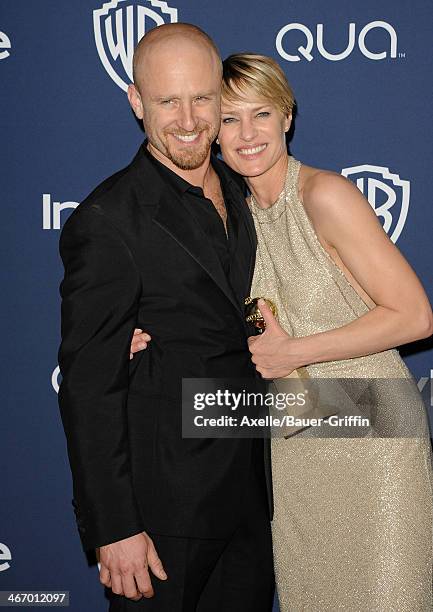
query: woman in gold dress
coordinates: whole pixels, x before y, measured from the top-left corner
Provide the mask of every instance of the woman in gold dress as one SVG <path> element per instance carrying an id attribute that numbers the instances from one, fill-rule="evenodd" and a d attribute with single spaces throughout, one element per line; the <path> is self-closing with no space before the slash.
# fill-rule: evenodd
<path id="1" fill-rule="evenodd" d="M 279 379 L 304 366 L 311 378 L 354 379 L 375 380 L 376 415 L 387 430 L 388 437 L 369 435 L 360 438 L 315 436 L 311 429 L 287 438 L 272 439 L 272 464 L 274 499 L 273 539 L 276 577 L 281 612 L 320 612 L 342 610 L 350 612 L 426 612 L 432 609 L 432 477 L 429 434 L 424 407 L 409 372 L 394 347 L 433 334 L 432 312 L 424 290 L 412 269 L 384 232 L 368 202 L 351 182 L 336 174 L 307 166 L 287 154 L 285 135 L 290 128 L 294 98 L 283 71 L 271 58 L 250 54 L 236 54 L 224 61 L 222 120 L 219 141 L 225 162 L 244 177 L 250 192 L 249 203 L 257 231 L 258 248 L 251 296 L 267 296 L 277 305 L 278 323 L 264 304 L 261 308 L 269 326 L 263 334 L 250 339 L 250 350 L 258 371 L 266 378 Z M 415 389 L 403 398 L 391 383 L 395 379 L 404 380 Z M 406 426 L 415 432 L 401 435 Z"/>
<path id="2" fill-rule="evenodd" d="M 339 175 L 306 166 L 287 154 L 285 134 L 290 128 L 294 98 L 282 69 L 270 58 L 248 54 L 231 55 L 224 63 L 222 118 L 219 140 L 225 162 L 245 177 L 251 194 L 249 201 L 259 239 L 251 296 L 267 296 L 276 303 L 280 327 L 275 323 L 262 335 L 250 339 L 250 349 L 258 370 L 265 378 L 279 378 L 304 365 L 312 378 L 378 379 L 379 408 L 389 420 L 419 423 L 416 435 L 405 437 L 317 438 L 304 434 L 272 440 L 272 465 L 275 509 L 273 535 L 276 577 L 281 611 L 423 611 L 432 610 L 432 479 L 429 436 L 423 404 L 418 396 L 408 401 L 392 394 L 390 385 L 379 384 L 384 379 L 410 378 L 410 374 L 394 347 L 432 334 L 432 312 L 423 289 L 414 272 L 384 232 L 368 202 L 351 182 Z"/>

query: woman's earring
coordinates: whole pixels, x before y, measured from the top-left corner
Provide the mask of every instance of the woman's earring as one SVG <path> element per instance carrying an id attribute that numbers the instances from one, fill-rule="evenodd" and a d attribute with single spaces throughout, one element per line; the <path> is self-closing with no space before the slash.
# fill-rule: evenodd
<path id="1" fill-rule="evenodd" d="M 219 145 L 220 143 L 218 137 L 216 140 L 216 144 Z"/>

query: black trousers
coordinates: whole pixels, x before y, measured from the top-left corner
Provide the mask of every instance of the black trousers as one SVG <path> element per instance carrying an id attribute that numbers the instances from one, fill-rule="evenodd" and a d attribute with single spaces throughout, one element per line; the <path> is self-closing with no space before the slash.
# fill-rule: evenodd
<path id="1" fill-rule="evenodd" d="M 109 612 L 272 612 L 274 581 L 271 535 L 263 468 L 263 440 L 254 440 L 256 458 L 252 463 L 250 483 L 245 501 L 243 515 L 235 532 L 227 539 L 206 539 L 180 538 L 150 534 L 168 576 L 167 581 L 160 581 L 151 574 L 151 578 L 155 594 L 151 599 L 143 598 L 136 602 L 110 592 L 110 603 Z"/>

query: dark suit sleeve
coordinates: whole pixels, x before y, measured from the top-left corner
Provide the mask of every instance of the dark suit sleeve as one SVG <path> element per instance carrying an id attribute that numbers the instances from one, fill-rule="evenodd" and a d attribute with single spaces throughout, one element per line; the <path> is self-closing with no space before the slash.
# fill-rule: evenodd
<path id="1" fill-rule="evenodd" d="M 59 395 L 60 411 L 66 435 L 74 489 L 74 505 L 84 550 L 120 540 L 144 530 L 132 487 L 128 441 L 126 404 L 128 386 L 129 348 L 137 313 L 140 290 L 140 277 L 130 252 L 117 230 L 98 209 L 77 210 L 69 219 L 62 233 L 59 248 L 66 272 L 61 286 L 62 306 L 62 341 L 59 354 L 59 361 L 62 377 Z"/>

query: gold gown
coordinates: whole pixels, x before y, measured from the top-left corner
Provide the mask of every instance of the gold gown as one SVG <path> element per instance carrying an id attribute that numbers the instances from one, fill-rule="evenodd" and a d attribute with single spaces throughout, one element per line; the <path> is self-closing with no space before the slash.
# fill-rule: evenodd
<path id="1" fill-rule="evenodd" d="M 272 464 L 275 512 L 273 523 L 273 539 L 276 578 L 281 612 L 320 612 L 342 610 L 350 612 L 426 612 L 432 610 L 432 479 L 430 441 L 424 407 L 420 397 L 402 406 L 397 395 L 388 397 L 382 393 L 377 410 L 383 414 L 383 420 L 407 419 L 418 423 L 420 434 L 411 437 L 315 438 L 312 428 L 289 438 L 273 438 L 272 443 Z M 290 156 L 285 188 L 276 203 L 268 209 L 259 209 L 252 200 L 251 206 L 258 237 L 257 259 L 251 295 L 268 297 L 276 303 L 280 323 L 292 337 L 304 336 L 343 326 L 368 311 L 367 306 L 319 242 L 298 195 L 297 186 L 300 163 Z M 308 373 L 312 378 L 409 379 L 411 375 L 395 349 L 369 356 L 308 366 Z"/>

